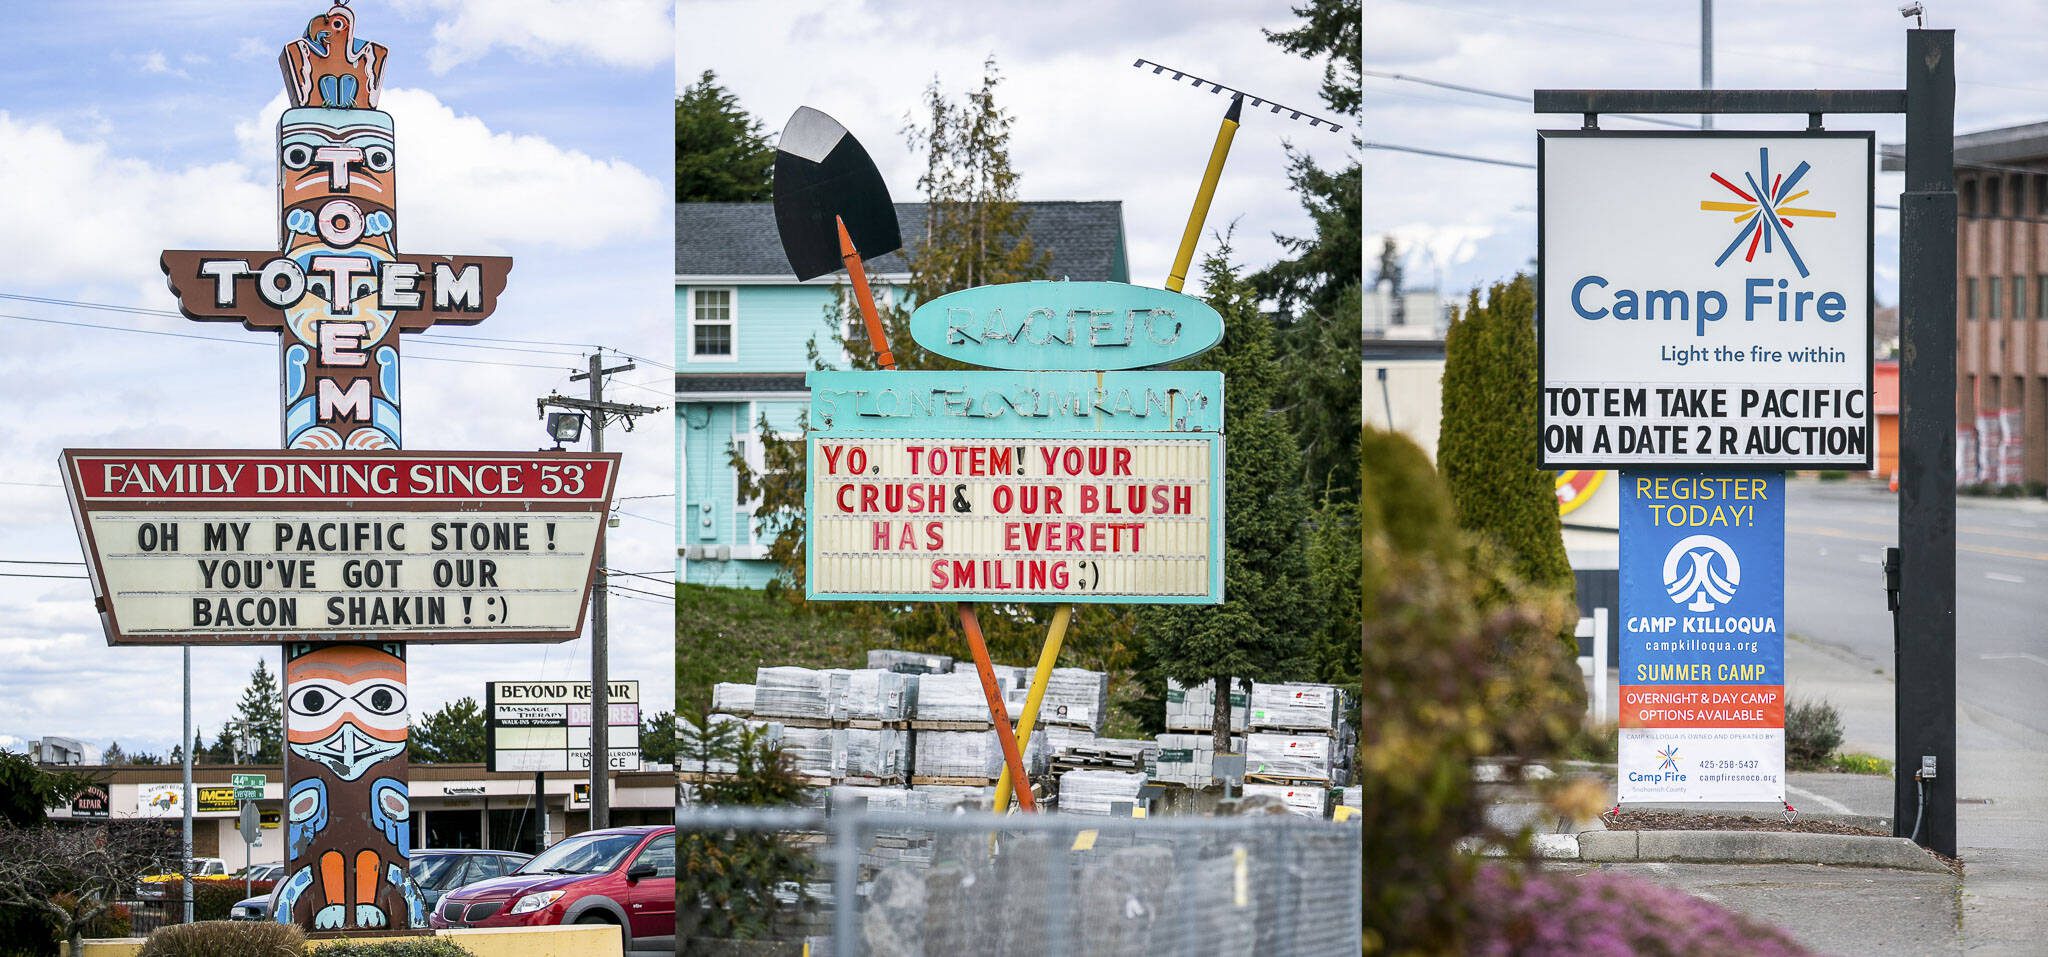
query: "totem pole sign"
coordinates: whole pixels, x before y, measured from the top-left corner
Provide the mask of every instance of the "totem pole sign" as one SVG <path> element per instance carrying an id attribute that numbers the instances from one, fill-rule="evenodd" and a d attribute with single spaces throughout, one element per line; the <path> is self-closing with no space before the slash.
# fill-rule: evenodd
<path id="1" fill-rule="evenodd" d="M 286 873 L 277 887 L 274 918 L 320 932 L 357 932 L 425 926 L 424 899 L 411 881 L 406 641 L 561 641 L 578 636 L 617 469 L 616 454 L 401 452 L 400 336 L 445 324 L 476 324 L 491 315 L 512 266 L 506 257 L 400 254 L 397 248 L 397 154 L 392 117 L 376 109 L 386 48 L 355 37 L 354 15 L 343 0 L 313 19 L 280 56 L 289 104 L 278 127 L 280 241 L 275 251 L 166 250 L 160 263 L 183 314 L 196 321 L 232 321 L 279 337 L 283 452 L 68 450 L 63 470 L 107 636 L 113 644 L 282 644 L 284 649 Z"/>

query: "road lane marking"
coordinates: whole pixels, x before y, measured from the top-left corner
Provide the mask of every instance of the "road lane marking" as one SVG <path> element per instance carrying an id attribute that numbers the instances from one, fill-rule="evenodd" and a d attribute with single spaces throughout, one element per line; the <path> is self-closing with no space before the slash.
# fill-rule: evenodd
<path id="1" fill-rule="evenodd" d="M 1822 526 L 1804 525 L 1787 525 L 1788 531 L 1792 532 L 1889 546 L 1895 543 L 1893 538 L 1862 535 Z M 2032 552 L 1989 546 L 1968 544 L 1959 542 L 1956 549 L 1960 551 L 2033 561 L 2048 562 L 2048 552 Z"/>
<path id="2" fill-rule="evenodd" d="M 1817 804 L 1828 811 L 1837 814 L 1855 814 L 1852 809 L 1838 801 L 1825 796 L 1787 783 L 1786 790 L 1790 793 L 1800 798 L 1803 803 Z"/>
<path id="3" fill-rule="evenodd" d="M 2026 660 L 2048 668 L 2048 659 L 2029 653 L 2007 653 L 2005 654 L 1986 654 L 1980 655 L 1980 660 L 1990 661 L 1997 660 Z"/>
<path id="4" fill-rule="evenodd" d="M 2019 576 L 1993 572 L 1986 572 L 1985 577 L 1990 580 L 1995 581 L 2014 584 L 2024 584 L 2024 579 Z"/>

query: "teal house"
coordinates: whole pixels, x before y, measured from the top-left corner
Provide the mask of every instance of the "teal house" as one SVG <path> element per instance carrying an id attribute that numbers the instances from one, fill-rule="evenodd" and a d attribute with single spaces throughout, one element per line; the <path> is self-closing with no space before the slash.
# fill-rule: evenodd
<path id="1" fill-rule="evenodd" d="M 675 290 L 677 366 L 676 389 L 678 470 L 683 487 L 678 524 L 678 548 L 683 582 L 760 589 L 775 575 L 766 550 L 772 534 L 763 535 L 753 515 L 756 504 L 741 498 L 732 457 L 735 450 L 758 469 L 762 458 L 756 424 L 763 416 L 779 434 L 794 436 L 808 399 L 803 376 L 812 369 L 811 350 L 829 367 L 846 368 L 846 358 L 832 332 L 835 326 L 850 339 L 862 339 L 858 318 L 839 315 L 836 287 L 844 282 L 844 273 L 798 283 L 782 251 L 770 203 L 689 203 L 676 205 Z M 1049 279 L 1130 282 L 1119 201 L 1024 202 L 1032 244 L 1050 253 Z M 866 264 L 878 300 L 892 302 L 908 279 L 908 265 L 899 252 Z M 898 203 L 897 212 L 906 248 L 914 248 L 925 234 L 923 203 Z"/>

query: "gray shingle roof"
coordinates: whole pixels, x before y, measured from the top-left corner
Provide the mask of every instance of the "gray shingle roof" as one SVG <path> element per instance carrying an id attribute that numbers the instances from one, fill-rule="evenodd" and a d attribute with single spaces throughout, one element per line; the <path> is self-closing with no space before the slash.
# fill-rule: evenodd
<path id="1" fill-rule="evenodd" d="M 675 271 L 678 276 L 783 276 L 795 280 L 777 236 L 771 203 L 685 203 L 675 206 Z M 1049 278 L 1082 281 L 1100 280 L 1129 281 L 1120 201 L 1028 201 L 1021 204 L 1029 214 L 1027 231 L 1035 246 L 1051 251 Z M 923 239 L 925 203 L 896 203 L 896 209 L 906 249 Z M 870 273 L 881 275 L 906 273 L 908 268 L 900 252 L 866 263 Z"/>

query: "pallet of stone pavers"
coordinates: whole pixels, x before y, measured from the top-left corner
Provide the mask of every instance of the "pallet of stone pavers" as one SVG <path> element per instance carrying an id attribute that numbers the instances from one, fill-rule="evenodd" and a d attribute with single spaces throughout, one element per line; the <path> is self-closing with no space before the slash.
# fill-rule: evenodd
<path id="1" fill-rule="evenodd" d="M 759 722 L 779 724 L 787 728 L 828 729 L 845 725 L 835 723 L 830 719 L 811 717 L 799 717 L 757 714 L 752 719 Z"/>
<path id="2" fill-rule="evenodd" d="M 1333 783 L 1327 778 L 1304 777 L 1251 773 L 1247 773 L 1242 777 L 1245 782 L 1304 788 L 1330 789 Z"/>
<path id="3" fill-rule="evenodd" d="M 902 774 L 884 777 L 849 775 L 839 779 L 838 783 L 846 786 L 859 787 L 900 788 L 905 785 L 905 778 Z"/>
<path id="4" fill-rule="evenodd" d="M 1071 747 L 1058 753 L 1052 758 L 1051 765 L 1054 772 L 1082 769 L 1139 771 L 1144 769 L 1143 753 L 1136 750 L 1084 747 Z"/>
<path id="5" fill-rule="evenodd" d="M 908 720 L 900 720 L 886 721 L 870 719 L 847 719 L 841 726 L 852 729 L 873 730 L 904 730 L 912 727 L 914 723 Z"/>
<path id="6" fill-rule="evenodd" d="M 907 723 L 912 730 L 935 731 L 993 731 L 993 723 L 988 721 L 950 720 L 926 720 L 914 719 Z"/>
<path id="7" fill-rule="evenodd" d="M 996 786 L 998 779 L 990 777 L 966 776 L 938 776 L 912 775 L 910 780 L 913 786 L 952 786 L 983 787 Z"/>

